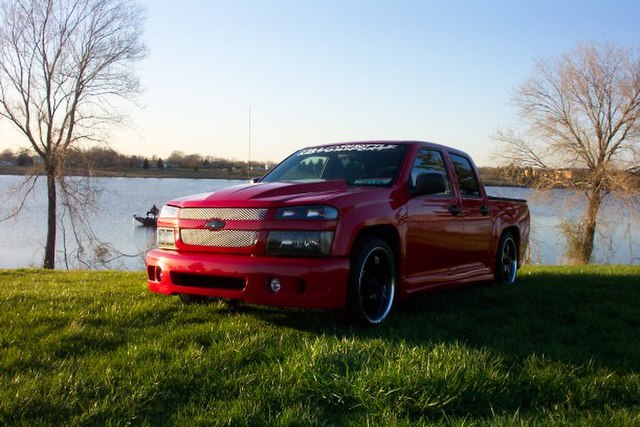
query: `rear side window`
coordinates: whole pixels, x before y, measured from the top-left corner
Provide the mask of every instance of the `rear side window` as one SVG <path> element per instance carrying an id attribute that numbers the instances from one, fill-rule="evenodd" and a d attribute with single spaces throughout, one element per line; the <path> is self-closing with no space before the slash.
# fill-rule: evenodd
<path id="1" fill-rule="evenodd" d="M 445 178 L 446 186 L 447 188 L 445 192 L 440 194 L 451 195 L 451 188 L 450 183 L 441 153 L 435 150 L 429 149 L 422 149 L 418 152 L 411 171 L 410 182 L 411 189 L 414 188 L 416 184 L 417 176 L 424 173 L 441 173 Z"/>
<path id="2" fill-rule="evenodd" d="M 469 197 L 478 197 L 482 195 L 480 189 L 479 182 L 469 159 L 455 154 L 450 154 L 451 161 L 453 162 L 454 168 L 458 179 L 461 195 Z"/>

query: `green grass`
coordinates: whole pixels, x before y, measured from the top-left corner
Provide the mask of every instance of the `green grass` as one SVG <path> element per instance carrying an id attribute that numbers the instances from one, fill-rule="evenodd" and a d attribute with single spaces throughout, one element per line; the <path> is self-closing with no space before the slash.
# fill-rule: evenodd
<path id="1" fill-rule="evenodd" d="M 329 312 L 247 307 L 232 309 L 221 302 L 203 306 L 183 306 L 177 298 L 149 293 L 143 273 L 109 272 L 53 272 L 38 270 L 0 270 L 0 425 L 367 425 L 640 425 L 640 267 L 526 267 L 515 287 L 485 285 L 419 296 L 402 304 L 382 327 L 371 330 L 353 329 Z"/>

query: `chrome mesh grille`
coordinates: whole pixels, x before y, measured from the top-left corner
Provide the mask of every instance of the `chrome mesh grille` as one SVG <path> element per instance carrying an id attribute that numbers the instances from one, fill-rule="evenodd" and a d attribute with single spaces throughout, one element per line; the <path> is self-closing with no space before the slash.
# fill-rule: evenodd
<path id="1" fill-rule="evenodd" d="M 254 245 L 257 239 L 257 232 L 244 230 L 221 230 L 215 231 L 204 229 L 181 229 L 180 234 L 182 242 L 189 245 L 200 246 L 206 246 L 232 248 L 250 247 Z"/>
<path id="2" fill-rule="evenodd" d="M 244 208 L 181 208 L 179 216 L 182 219 L 188 219 L 205 220 L 215 218 L 223 220 L 264 220 L 267 210 L 268 209 Z"/>

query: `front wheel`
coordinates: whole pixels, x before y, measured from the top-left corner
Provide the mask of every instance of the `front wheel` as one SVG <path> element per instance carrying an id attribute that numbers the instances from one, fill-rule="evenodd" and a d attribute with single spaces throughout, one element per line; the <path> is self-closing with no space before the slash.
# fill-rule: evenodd
<path id="1" fill-rule="evenodd" d="M 513 284 L 516 280 L 518 256 L 518 251 L 515 239 L 510 232 L 505 232 L 501 237 L 496 256 L 496 263 L 494 275 L 496 283 Z"/>
<path id="2" fill-rule="evenodd" d="M 392 308 L 396 290 L 396 267 L 395 256 L 386 241 L 373 237 L 364 239 L 356 246 L 352 254 L 351 267 L 347 298 L 347 308 L 351 321 L 362 326 L 372 326 L 380 324 L 385 320 Z"/>

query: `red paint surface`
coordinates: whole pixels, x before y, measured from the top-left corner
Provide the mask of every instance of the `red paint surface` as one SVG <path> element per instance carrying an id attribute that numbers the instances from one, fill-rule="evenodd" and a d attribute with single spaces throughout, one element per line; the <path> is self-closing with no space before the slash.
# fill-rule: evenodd
<path id="1" fill-rule="evenodd" d="M 488 198 L 481 183 L 481 195 L 474 197 L 461 197 L 449 152 L 469 158 L 460 151 L 439 145 L 420 142 L 388 142 L 383 143 L 406 144 L 408 149 L 395 181 L 388 187 L 348 186 L 341 180 L 308 183 L 292 182 L 256 183 L 230 187 L 211 193 L 172 201 L 167 204 L 179 207 L 255 208 L 268 209 L 264 221 L 227 220 L 224 230 L 253 230 L 257 232 L 256 244 L 244 248 L 196 247 L 177 241 L 176 250 L 154 249 L 146 257 L 151 291 L 167 294 L 181 293 L 242 300 L 249 303 L 301 307 L 341 307 L 345 305 L 349 274 L 351 250 L 357 238 L 364 233 L 376 234 L 387 239 L 396 253 L 398 265 L 398 298 L 402 299 L 414 293 L 435 288 L 457 286 L 472 282 L 487 281 L 493 278 L 497 245 L 501 234 L 508 229 L 515 235 L 520 247 L 519 254 L 526 253 L 529 234 L 529 212 L 525 201 Z M 271 230 L 303 230 L 334 231 L 334 237 L 330 256 L 314 258 L 265 256 L 266 237 Z M 452 195 L 412 196 L 408 182 L 416 154 L 420 148 L 431 148 L 442 153 L 452 184 Z M 338 220 L 276 220 L 275 213 L 279 207 L 325 205 L 335 207 L 339 212 Z M 176 230 L 187 228 L 201 229 L 211 219 L 187 220 L 159 218 L 157 227 L 172 227 Z M 275 294 L 268 288 L 268 281 L 275 277 L 282 283 L 282 289 Z M 190 285 L 179 284 L 171 277 L 180 275 L 195 278 Z M 458 207 L 461 213 L 455 216 L 449 209 L 452 205 Z M 156 277 L 157 266 L 162 270 L 162 281 Z M 237 288 L 228 289 L 228 282 L 233 282 Z"/>

